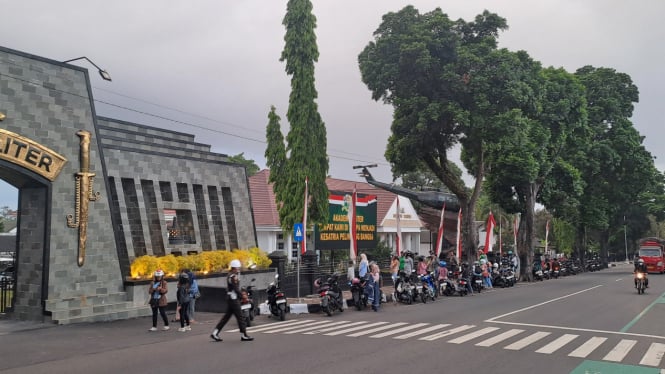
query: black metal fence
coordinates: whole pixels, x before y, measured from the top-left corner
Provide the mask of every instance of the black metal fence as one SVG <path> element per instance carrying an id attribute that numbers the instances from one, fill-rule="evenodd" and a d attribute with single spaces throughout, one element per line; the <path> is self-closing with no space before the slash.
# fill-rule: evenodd
<path id="1" fill-rule="evenodd" d="M 0 313 L 4 313 L 8 312 L 12 310 L 13 297 L 14 283 L 12 279 L 8 277 L 2 277 L 0 280 Z"/>

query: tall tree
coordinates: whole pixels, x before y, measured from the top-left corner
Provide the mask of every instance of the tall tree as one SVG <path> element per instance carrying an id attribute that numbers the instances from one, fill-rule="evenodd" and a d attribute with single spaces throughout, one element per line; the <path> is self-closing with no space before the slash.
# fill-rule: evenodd
<path id="1" fill-rule="evenodd" d="M 586 135 L 586 106 L 583 87 L 575 77 L 562 69 L 547 68 L 540 71 L 537 80 L 529 82 L 538 97 L 531 110 L 516 110 L 509 113 L 500 120 L 503 129 L 511 132 L 513 136 L 500 138 L 501 143 L 497 145 L 492 172 L 488 178 L 488 187 L 493 201 L 497 201 L 506 210 L 522 213 L 518 235 L 518 251 L 526 261 L 521 267 L 523 277 L 530 280 L 533 260 L 535 235 L 534 228 L 536 202 L 541 201 L 544 186 L 569 185 L 571 196 L 579 192 L 579 171 L 563 157 L 571 144 L 582 144 Z"/>
<path id="2" fill-rule="evenodd" d="M 316 19 L 312 12 L 312 3 L 308 0 L 289 0 L 283 23 L 286 29 L 285 44 L 280 60 L 286 62 L 285 67 L 286 73 L 291 76 L 291 90 L 287 115 L 290 126 L 286 139 L 287 143 L 286 152 L 287 157 L 282 169 L 270 172 L 274 175 L 274 185 L 281 204 L 279 209 L 280 221 L 283 228 L 287 230 L 303 219 L 303 201 L 306 177 L 309 179 L 309 196 L 308 223 L 323 222 L 328 216 L 328 191 L 326 183 L 328 168 L 326 129 L 318 111 L 316 100 L 318 96 L 315 86 L 314 66 L 319 56 L 315 33 Z"/>
<path id="3" fill-rule="evenodd" d="M 393 173 L 398 175 L 417 168 L 422 162 L 459 198 L 463 213 L 463 239 L 466 257 L 474 256 L 478 245 L 478 234 L 475 222 L 475 207 L 487 169 L 492 163 L 486 154 L 499 143 L 497 137 L 510 135 L 497 126 L 501 118 L 514 109 L 533 103 L 533 89 L 522 83 L 523 76 L 532 74 L 533 64 L 521 54 L 497 49 L 498 32 L 507 28 L 505 19 L 486 11 L 471 22 L 451 20 L 439 9 L 421 15 L 414 7 L 408 6 L 397 12 L 384 15 L 382 23 L 374 33 L 374 38 L 359 55 L 359 64 L 363 81 L 371 91 L 373 100 L 380 100 L 395 107 L 386 157 L 393 165 Z M 475 177 L 475 185 L 470 190 L 451 166 L 447 153 L 456 145 L 462 145 L 462 161 L 468 172 Z"/>
<path id="4" fill-rule="evenodd" d="M 281 131 L 280 122 L 281 118 L 277 115 L 275 106 L 272 106 L 268 116 L 269 121 L 266 130 L 267 147 L 265 152 L 266 164 L 270 171 L 269 182 L 273 184 L 273 188 L 277 202 L 283 201 L 283 188 L 285 187 L 283 183 L 277 183 L 278 178 L 284 175 L 284 170 L 286 163 L 286 152 L 283 135 Z"/>
<path id="5" fill-rule="evenodd" d="M 258 165 L 256 164 L 254 160 L 244 158 L 244 152 L 239 153 L 239 154 L 229 157 L 230 161 L 244 165 L 246 169 L 247 176 L 249 177 L 257 173 L 260 169 Z"/>

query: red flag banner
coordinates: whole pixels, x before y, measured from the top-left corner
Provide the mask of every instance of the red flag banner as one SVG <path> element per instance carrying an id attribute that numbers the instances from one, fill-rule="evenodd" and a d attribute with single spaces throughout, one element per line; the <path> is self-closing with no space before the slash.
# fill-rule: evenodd
<path id="1" fill-rule="evenodd" d="M 485 244 L 484 253 L 488 253 L 487 252 L 492 250 L 493 242 L 493 231 L 496 224 L 494 217 L 491 211 L 490 210 L 487 223 L 486 232 Z"/>
<path id="2" fill-rule="evenodd" d="M 307 223 L 308 197 L 308 177 L 306 177 L 305 180 L 304 208 L 303 219 L 303 239 L 301 247 L 301 254 L 305 254 L 306 250 L 307 236 Z"/>
<path id="3" fill-rule="evenodd" d="M 399 257 L 401 252 L 402 238 L 400 222 L 401 211 L 400 204 L 400 200 L 399 196 L 397 196 L 396 205 L 396 253 Z"/>
<path id="4" fill-rule="evenodd" d="M 435 252 L 436 256 L 438 257 L 441 251 L 442 247 L 443 238 L 444 226 L 445 204 L 444 202 L 444 204 L 441 212 L 440 223 L 438 230 L 437 240 Z"/>
<path id="5" fill-rule="evenodd" d="M 456 254 L 458 262 L 459 263 L 461 263 L 461 252 L 462 244 L 461 231 L 462 211 L 461 206 L 458 213 L 457 230 L 456 250 Z"/>

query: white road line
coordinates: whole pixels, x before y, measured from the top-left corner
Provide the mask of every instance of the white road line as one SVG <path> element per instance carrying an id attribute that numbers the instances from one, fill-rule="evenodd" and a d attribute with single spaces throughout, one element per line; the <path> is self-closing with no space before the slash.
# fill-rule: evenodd
<path id="1" fill-rule="evenodd" d="M 520 350 L 525 347 L 549 335 L 549 332 L 543 332 L 539 331 L 505 347 L 503 349 L 514 350 Z"/>
<path id="2" fill-rule="evenodd" d="M 348 328 L 341 330 L 335 331 L 328 333 L 327 333 L 323 335 L 332 336 L 341 335 L 350 332 L 375 326 L 387 324 L 389 322 L 374 322 L 376 323 L 365 324 L 365 325 Z"/>
<path id="3" fill-rule="evenodd" d="M 299 326 L 288 326 L 280 328 L 274 329 L 268 330 L 270 331 L 266 331 L 263 333 L 273 333 L 289 331 L 290 330 L 302 328 L 302 326 L 297 325 Z M 321 321 L 319 322 L 315 322 L 307 325 L 308 327 L 313 326 L 318 326 L 325 325 L 330 323 L 330 321 Z M 344 322 L 348 322 L 350 321 L 346 321 Z"/>
<path id="4" fill-rule="evenodd" d="M 536 353 L 551 354 L 578 337 L 580 335 L 568 334 L 564 334 L 550 343 L 535 351 Z"/>
<path id="5" fill-rule="evenodd" d="M 335 330 L 339 328 L 339 326 L 337 327 L 329 327 L 315 330 L 315 331 L 306 332 L 303 334 L 308 334 L 308 335 L 321 333 Z M 367 323 L 367 321 L 360 321 L 358 322 L 351 323 L 347 325 L 346 326 L 348 327 Z"/>
<path id="6" fill-rule="evenodd" d="M 619 362 L 623 360 L 623 359 L 637 342 L 636 340 L 622 339 L 602 360 L 608 361 Z"/>
<path id="7" fill-rule="evenodd" d="M 477 346 L 489 347 L 500 342 L 510 338 L 523 332 L 525 330 L 517 329 L 512 329 L 498 335 L 475 344 Z"/>
<path id="8" fill-rule="evenodd" d="M 488 327 L 483 329 L 482 329 L 469 334 L 464 335 L 462 336 L 448 341 L 448 343 L 457 344 L 461 344 L 473 339 L 477 338 L 497 330 L 500 328 L 492 327 Z"/>
<path id="9" fill-rule="evenodd" d="M 515 326 L 532 327 L 546 329 L 551 329 L 571 331 L 580 332 L 589 332 L 599 334 L 604 334 L 626 336 L 648 338 L 656 339 L 661 340 L 665 340 L 665 336 L 661 336 L 645 334 L 623 332 L 606 330 L 602 330 L 582 328 L 567 327 L 563 326 L 548 325 L 525 323 L 516 322 L 498 321 L 485 320 L 484 322 L 508 325 Z"/>
<path id="10" fill-rule="evenodd" d="M 448 330 L 444 331 L 428 336 L 420 338 L 419 339 L 419 340 L 423 340 L 432 341 L 447 336 L 463 331 L 476 327 L 475 325 L 462 325 L 462 326 Z"/>
<path id="11" fill-rule="evenodd" d="M 665 353 L 665 344 L 657 343 L 652 343 L 646 353 L 640 361 L 640 365 L 659 366 L 662 359 Z"/>
<path id="12" fill-rule="evenodd" d="M 279 322 L 253 327 L 248 328 L 248 332 L 258 332 L 271 329 L 283 327 L 287 325 L 298 325 L 308 323 L 314 320 L 291 320 L 289 321 Z M 238 332 L 238 329 L 228 331 L 231 332 Z"/>
<path id="13" fill-rule="evenodd" d="M 347 335 L 345 336 L 353 337 L 357 337 L 370 334 L 376 332 L 381 331 L 395 327 L 398 327 L 407 324 L 406 322 L 397 322 L 399 323 L 394 323 L 391 325 L 378 327 L 371 329 L 366 330 Z"/>
<path id="14" fill-rule="evenodd" d="M 605 337 L 592 337 L 568 355 L 568 356 L 572 357 L 585 358 L 603 343 L 608 339 Z"/>
<path id="15" fill-rule="evenodd" d="M 334 322 L 326 321 L 327 324 L 322 326 L 322 325 L 311 327 L 311 325 L 308 327 L 298 329 L 285 332 L 285 334 L 289 334 L 302 333 L 308 331 L 315 330 L 319 329 L 323 327 L 329 327 L 348 323 L 350 321 L 342 321 Z"/>
<path id="16" fill-rule="evenodd" d="M 577 295 L 581 293 L 589 291 L 604 285 L 596 285 L 596 286 L 576 292 L 556 298 L 540 303 L 530 306 L 516 310 L 512 312 L 506 313 L 489 319 L 484 322 L 492 322 L 497 319 L 498 319 L 518 313 L 528 310 L 560 300 L 573 296 Z"/>
<path id="17" fill-rule="evenodd" d="M 402 332 L 407 331 L 429 325 L 429 323 L 419 323 L 417 324 L 411 325 L 393 330 L 378 334 L 370 336 L 370 338 L 380 338 L 388 336 L 397 334 Z"/>
<path id="18" fill-rule="evenodd" d="M 451 325 L 449 324 L 438 324 L 436 325 L 409 333 L 395 337 L 392 338 L 395 339 L 406 339 L 415 336 L 419 335 L 432 331 L 440 329 Z"/>

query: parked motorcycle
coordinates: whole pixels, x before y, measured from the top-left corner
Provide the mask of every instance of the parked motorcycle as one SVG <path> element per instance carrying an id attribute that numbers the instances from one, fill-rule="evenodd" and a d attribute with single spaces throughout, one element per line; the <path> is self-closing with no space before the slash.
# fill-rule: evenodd
<path id="1" fill-rule="evenodd" d="M 456 289 L 459 295 L 463 297 L 467 295 L 468 293 L 467 283 L 467 279 L 463 278 L 460 277 L 457 281 L 457 285 Z"/>
<path id="2" fill-rule="evenodd" d="M 481 293 L 484 285 L 484 282 L 481 273 L 473 273 L 471 282 L 474 292 Z"/>
<path id="3" fill-rule="evenodd" d="M 278 317 L 281 321 L 285 320 L 288 309 L 288 303 L 284 292 L 279 289 L 278 285 L 278 281 L 279 275 L 275 273 L 275 281 L 270 283 L 267 290 L 267 298 L 266 303 L 271 315 Z"/>
<path id="4" fill-rule="evenodd" d="M 447 278 L 444 280 L 440 280 L 439 283 L 439 293 L 440 295 L 451 296 L 455 294 L 456 290 L 455 283 L 451 280 Z"/>
<path id="5" fill-rule="evenodd" d="M 424 303 L 428 302 L 427 301 L 427 295 L 423 280 L 422 279 L 423 275 L 417 275 L 416 277 L 415 290 L 414 298 L 418 299 L 418 298 Z"/>
<path id="6" fill-rule="evenodd" d="M 400 272 L 399 276 L 395 290 L 395 299 L 401 302 L 408 304 L 412 304 L 415 298 L 414 292 L 415 288 L 409 279 L 404 272 Z"/>
<path id="7" fill-rule="evenodd" d="M 422 295 L 425 297 L 425 303 L 428 298 L 434 301 L 438 295 L 438 290 L 434 282 L 434 271 L 426 274 L 419 276 L 419 280 L 423 287 L 423 291 Z"/>
<path id="8" fill-rule="evenodd" d="M 645 277 L 643 273 L 639 272 L 638 271 L 635 275 L 636 281 L 636 287 L 639 295 L 640 294 L 644 294 L 645 290 Z"/>
<path id="9" fill-rule="evenodd" d="M 321 304 L 321 310 L 329 316 L 332 316 L 333 311 L 338 310 L 339 312 L 343 312 L 343 297 L 341 289 L 338 282 L 339 274 L 335 273 L 329 277 L 325 283 L 321 282 L 321 278 L 317 278 L 314 283 L 318 290 Z"/>
<path id="10" fill-rule="evenodd" d="M 251 278 L 250 285 L 241 290 L 241 313 L 247 327 L 251 327 L 253 319 L 256 314 L 256 310 L 255 305 L 253 299 L 253 290 L 254 286 L 252 284 L 255 280 L 255 278 Z"/>
<path id="11" fill-rule="evenodd" d="M 355 277 L 351 282 L 351 292 L 354 304 L 357 310 L 359 311 L 367 307 L 368 303 L 368 299 L 366 289 L 368 282 L 367 278 L 359 278 Z"/>

